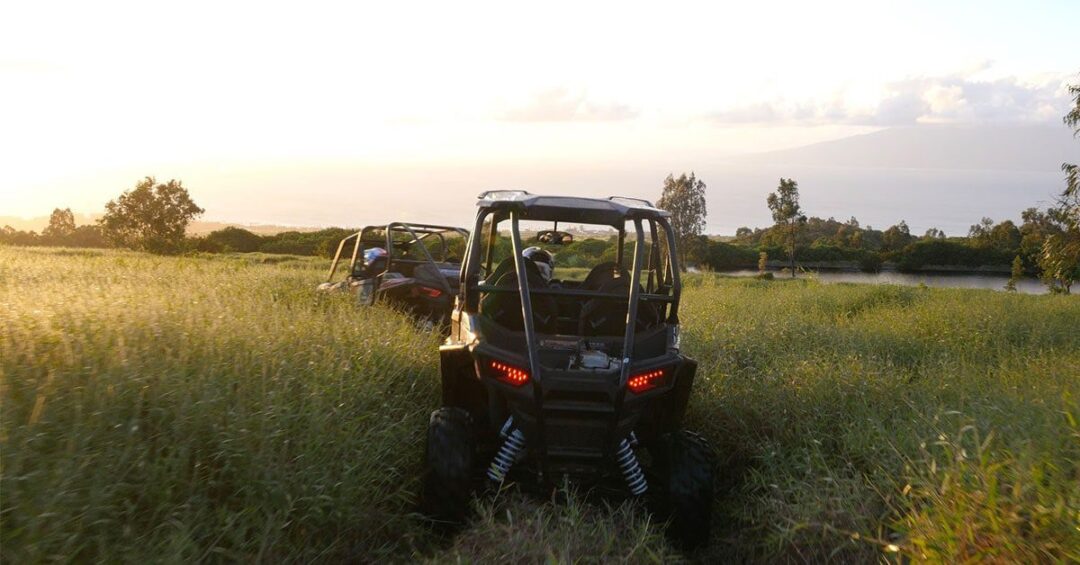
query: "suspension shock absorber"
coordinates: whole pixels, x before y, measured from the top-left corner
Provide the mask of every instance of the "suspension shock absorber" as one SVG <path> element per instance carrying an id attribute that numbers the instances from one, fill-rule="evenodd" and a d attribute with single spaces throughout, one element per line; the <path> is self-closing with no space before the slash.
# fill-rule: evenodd
<path id="1" fill-rule="evenodd" d="M 627 482 L 629 489 L 634 496 L 639 496 L 645 493 L 648 489 L 648 485 L 637 458 L 632 449 L 637 442 L 635 434 L 631 433 L 629 438 L 622 440 L 616 452 L 616 460 Z"/>
<path id="2" fill-rule="evenodd" d="M 513 427 L 513 419 L 511 415 L 502 428 L 500 435 L 505 439 L 494 457 L 486 474 L 491 480 L 499 483 L 503 482 L 511 467 L 525 447 L 525 436 L 520 430 Z"/>

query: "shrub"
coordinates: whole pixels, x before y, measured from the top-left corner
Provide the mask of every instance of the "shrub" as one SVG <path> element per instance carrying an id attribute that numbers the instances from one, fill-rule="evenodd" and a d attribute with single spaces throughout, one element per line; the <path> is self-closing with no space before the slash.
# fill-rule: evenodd
<path id="1" fill-rule="evenodd" d="M 224 251 L 249 252 L 259 251 L 263 241 L 263 237 L 244 229 L 230 226 L 223 229 L 212 232 L 205 237 L 206 242 L 214 244 Z"/>
<path id="2" fill-rule="evenodd" d="M 922 240 L 907 246 L 895 256 L 900 270 L 905 271 L 917 270 L 926 266 L 941 266 L 952 265 L 969 267 L 990 266 L 1005 266 L 1010 265 L 1012 256 L 1005 252 L 994 248 L 980 248 L 972 247 L 960 242 L 947 240 Z"/>
<path id="3" fill-rule="evenodd" d="M 754 268 L 757 262 L 758 254 L 754 248 L 714 241 L 709 241 L 704 264 L 712 270 L 727 270 L 745 268 Z"/>
<path id="4" fill-rule="evenodd" d="M 881 257 L 879 254 L 872 252 L 862 252 L 859 261 L 860 269 L 864 272 L 875 273 L 880 272 L 883 262 Z"/>

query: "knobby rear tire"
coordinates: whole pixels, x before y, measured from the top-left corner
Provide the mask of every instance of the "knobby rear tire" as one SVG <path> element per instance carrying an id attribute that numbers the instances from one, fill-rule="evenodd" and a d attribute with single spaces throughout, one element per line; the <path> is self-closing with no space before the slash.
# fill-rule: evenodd
<path id="1" fill-rule="evenodd" d="M 712 449 L 704 438 L 694 432 L 681 431 L 668 434 L 653 451 L 656 473 L 662 484 L 662 494 L 659 503 L 661 515 L 670 520 L 667 533 L 669 538 L 683 550 L 692 551 L 708 544 L 711 531 L 711 522 L 714 491 L 714 462 Z"/>
<path id="2" fill-rule="evenodd" d="M 476 443 L 471 420 L 467 412 L 459 408 L 444 407 L 433 412 L 429 421 L 420 507 L 423 514 L 432 520 L 435 529 L 446 532 L 454 531 L 463 524 L 470 512 Z"/>

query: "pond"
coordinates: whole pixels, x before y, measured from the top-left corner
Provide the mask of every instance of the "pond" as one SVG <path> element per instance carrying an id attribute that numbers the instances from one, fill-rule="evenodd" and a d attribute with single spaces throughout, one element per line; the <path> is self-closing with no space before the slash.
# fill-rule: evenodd
<path id="1" fill-rule="evenodd" d="M 983 273 L 942 273 L 938 272 L 918 273 L 904 273 L 892 271 L 873 273 L 821 270 L 809 273 L 797 273 L 798 278 L 811 276 L 825 283 L 842 282 L 872 284 L 891 284 L 913 286 L 924 284 L 929 287 L 987 289 L 1002 291 L 1009 277 L 1003 274 Z M 1046 287 L 1035 278 L 1024 278 L 1017 283 L 1018 292 L 1029 294 L 1047 294 Z M 759 273 L 755 270 L 737 270 L 718 273 L 728 276 L 755 276 Z M 776 277 L 790 276 L 786 271 L 782 272 L 770 270 Z"/>

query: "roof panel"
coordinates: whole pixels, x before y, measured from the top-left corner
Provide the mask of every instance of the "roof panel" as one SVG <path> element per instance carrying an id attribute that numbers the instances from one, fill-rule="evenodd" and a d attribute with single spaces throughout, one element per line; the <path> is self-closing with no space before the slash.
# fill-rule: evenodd
<path id="1" fill-rule="evenodd" d="M 509 211 L 513 209 L 521 210 L 523 219 L 547 221 L 562 221 L 612 225 L 620 224 L 628 218 L 658 218 L 671 216 L 667 211 L 656 208 L 646 200 L 624 197 L 593 198 L 570 196 L 536 195 L 520 190 L 502 190 L 480 193 L 477 207 Z"/>

